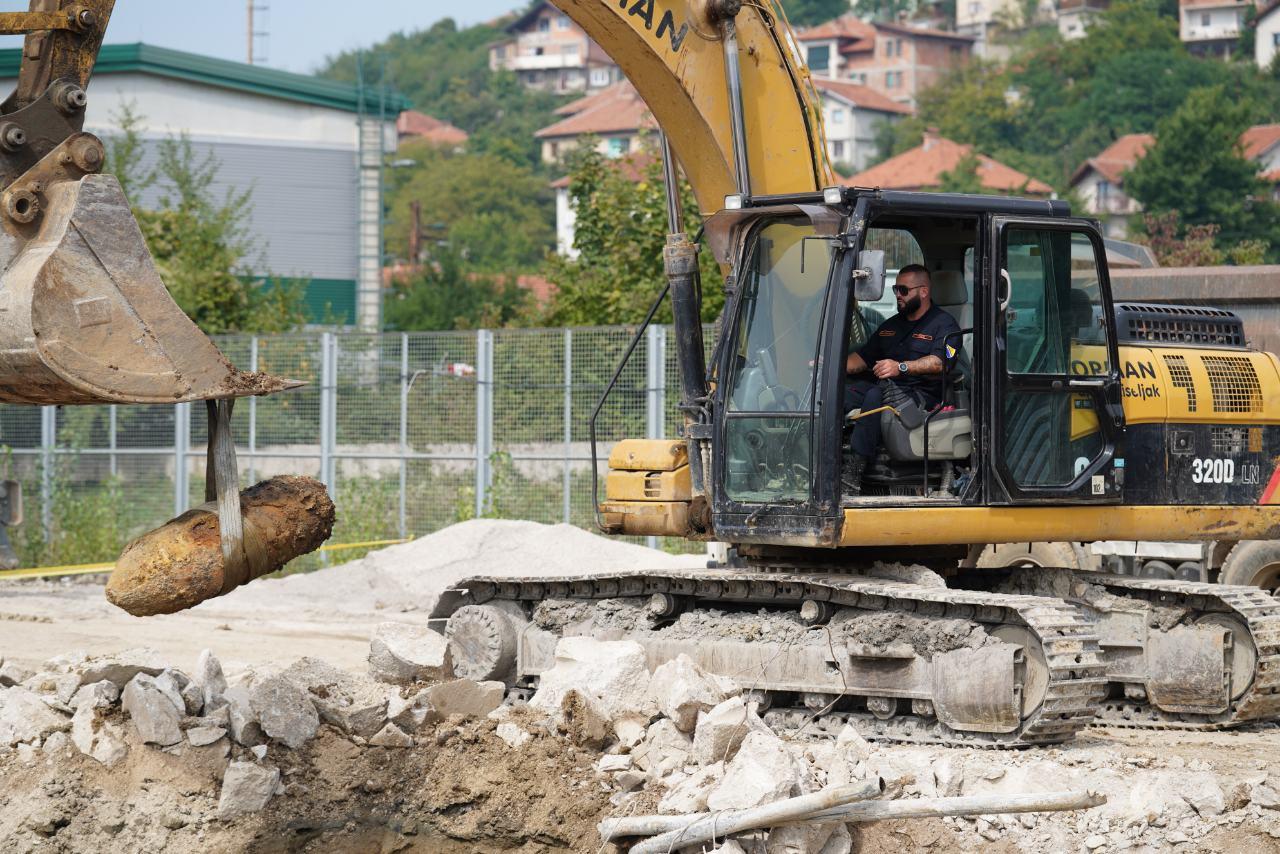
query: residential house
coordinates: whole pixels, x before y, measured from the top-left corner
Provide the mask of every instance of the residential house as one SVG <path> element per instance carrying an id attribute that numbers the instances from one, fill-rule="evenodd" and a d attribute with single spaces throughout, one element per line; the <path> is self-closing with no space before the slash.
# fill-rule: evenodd
<path id="1" fill-rule="evenodd" d="M 876 154 L 876 135 L 882 125 L 891 124 L 913 113 L 912 109 L 868 87 L 851 82 L 816 78 L 813 81 L 821 97 L 829 158 L 834 165 L 847 166 L 859 171 L 865 169 Z"/>
<path id="2" fill-rule="evenodd" d="M 461 149 L 470 138 L 466 132 L 444 121 L 414 110 L 406 110 L 399 114 L 396 123 L 397 138 L 400 143 L 413 139 L 421 139 L 442 147 L 453 149 Z"/>
<path id="3" fill-rule="evenodd" d="M 914 106 L 917 94 L 968 60 L 973 51 L 974 37 L 946 31 L 895 23 L 863 22 L 851 13 L 826 23 L 797 33 L 797 41 L 813 76 L 852 81 L 879 91 L 898 103 Z"/>
<path id="4" fill-rule="evenodd" d="M 1142 211 L 1141 205 L 1125 194 L 1123 187 L 1124 174 L 1132 168 L 1156 141 L 1151 134 L 1130 134 L 1121 137 L 1101 152 L 1078 167 L 1071 179 L 1070 186 L 1084 201 L 1084 212 L 1101 220 L 1107 237 L 1124 238 L 1129 218 Z M 1271 184 L 1273 197 L 1280 202 L 1280 123 L 1249 127 L 1240 137 L 1241 156 L 1258 163 L 1258 175 Z"/>
<path id="5" fill-rule="evenodd" d="M 1268 124 L 1251 127 L 1241 135 L 1241 145 L 1243 157 L 1258 162 L 1260 177 L 1272 184 L 1272 198 L 1280 202 L 1280 124 Z"/>
<path id="6" fill-rule="evenodd" d="M 1068 40 L 1083 38 L 1092 20 L 1110 6 L 1110 0 L 1059 0 L 1055 15 L 1059 32 L 1063 39 Z"/>
<path id="7" fill-rule="evenodd" d="M 976 173 L 985 192 L 1036 197 L 1049 197 L 1053 192 L 1052 187 L 1000 162 L 974 151 L 972 146 L 960 144 L 929 131 L 924 134 L 921 145 L 855 175 L 845 181 L 845 185 L 900 190 L 935 190 L 939 188 L 946 173 L 955 171 L 969 155 L 976 154 L 977 164 Z"/>
<path id="8" fill-rule="evenodd" d="M 1154 137 L 1149 134 L 1128 134 L 1122 136 L 1097 155 L 1079 166 L 1072 176 L 1070 184 L 1082 200 L 1085 212 L 1101 221 L 1106 236 L 1121 239 L 1125 238 L 1129 218 L 1141 210 L 1140 205 L 1125 194 L 1123 187 L 1124 174 L 1137 162 L 1154 142 Z"/>
<path id="9" fill-rule="evenodd" d="M 600 91 L 623 78 L 620 69 L 594 41 L 564 13 L 547 1 L 535 5 L 511 22 L 506 29 L 509 37 L 489 47 L 489 65 L 492 70 L 506 69 L 513 72 L 527 88 L 564 93 Z"/>
<path id="10" fill-rule="evenodd" d="M 1276 57 L 1280 52 L 1280 0 L 1273 0 L 1267 6 L 1260 10 L 1256 18 L 1255 43 L 1255 61 L 1260 68 L 1266 69 L 1272 67 Z"/>
<path id="11" fill-rule="evenodd" d="M 571 180 L 569 176 L 565 176 L 552 183 L 556 201 L 556 218 L 557 252 L 565 257 L 574 258 L 579 254 L 574 244 L 575 240 L 576 211 L 573 205 L 569 190 Z M 653 155 L 646 152 L 638 152 L 619 157 L 612 165 L 625 177 L 633 181 L 640 181 L 653 160 Z"/>
<path id="12" fill-rule="evenodd" d="M 1180 0 L 1180 37 L 1190 52 L 1203 56 L 1228 57 L 1236 48 L 1249 11 L 1254 5 L 1253 0 Z"/>
<path id="13" fill-rule="evenodd" d="M 594 138 L 601 153 L 611 157 L 620 157 L 639 149 L 642 132 L 656 130 L 656 124 L 646 105 L 632 85 L 624 80 L 600 92 L 579 99 L 555 111 L 564 118 L 535 132 L 535 137 L 540 141 L 543 162 L 557 163 L 587 135 Z"/>

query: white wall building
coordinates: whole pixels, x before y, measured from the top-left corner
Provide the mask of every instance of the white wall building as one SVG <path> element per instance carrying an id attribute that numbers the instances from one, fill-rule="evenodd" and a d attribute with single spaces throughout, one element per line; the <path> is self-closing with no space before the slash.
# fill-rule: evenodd
<path id="1" fill-rule="evenodd" d="M 1274 0 L 1259 13 L 1256 21 L 1255 44 L 1255 59 L 1258 66 L 1264 69 L 1270 68 L 1280 52 L 1280 0 Z"/>
<path id="2" fill-rule="evenodd" d="M 1216 56 L 1227 56 L 1233 52 L 1243 31 L 1248 10 L 1254 7 L 1252 0 L 1180 0 L 1180 38 L 1190 51 L 1199 55 Z"/>
<path id="3" fill-rule="evenodd" d="M 821 95 L 829 158 L 833 164 L 851 167 L 854 172 L 859 172 L 868 167 L 877 154 L 876 136 L 882 124 L 895 122 L 914 112 L 910 107 L 896 102 L 869 87 L 851 82 L 814 78 L 813 82 Z"/>
<path id="4" fill-rule="evenodd" d="M 229 191 L 252 189 L 249 229 L 259 240 L 258 257 L 246 258 L 250 274 L 306 281 L 306 304 L 311 321 L 336 317 L 370 330 L 379 327 L 381 298 L 381 166 L 384 152 L 395 149 L 395 117 L 405 105 L 400 98 L 380 99 L 375 91 L 364 98 L 353 85 L 141 44 L 106 45 L 101 51 L 89 87 L 85 129 L 111 144 L 126 106 L 136 115 L 144 144 L 143 169 L 156 165 L 160 141 L 186 136 L 199 162 L 211 154 L 219 164 L 213 191 L 219 199 Z M 19 64 L 19 49 L 0 50 L 0 85 L 13 86 Z M 157 206 L 166 190 L 162 181 L 132 201 L 145 207 Z"/>

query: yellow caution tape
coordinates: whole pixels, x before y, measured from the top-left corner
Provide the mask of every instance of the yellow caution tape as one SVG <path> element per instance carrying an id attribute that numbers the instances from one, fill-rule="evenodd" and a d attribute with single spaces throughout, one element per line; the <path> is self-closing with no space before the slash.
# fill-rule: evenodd
<path id="1" fill-rule="evenodd" d="M 0 571 L 0 580 L 80 575 L 110 571 L 114 566 L 113 562 L 97 563 L 30 568 L 7 571 Z M 317 551 L 326 552 L 399 544 L 410 541 L 408 537 L 396 539 L 373 540 L 353 543 L 329 544 L 320 547 Z"/>

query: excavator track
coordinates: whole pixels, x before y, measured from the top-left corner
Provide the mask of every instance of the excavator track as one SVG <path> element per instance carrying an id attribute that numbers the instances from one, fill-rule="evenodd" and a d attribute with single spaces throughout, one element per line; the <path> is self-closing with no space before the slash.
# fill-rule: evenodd
<path id="1" fill-rule="evenodd" d="M 1218 730 L 1280 718 L 1280 600 L 1259 588 L 1169 580 L 1148 579 L 1078 570 L 1027 568 L 1010 571 L 1016 590 L 1034 586 L 1050 574 L 1066 573 L 1083 586 L 1084 595 L 1067 597 L 1081 607 L 1097 628 L 1111 688 L 1098 713 L 1096 723 L 1119 727 L 1197 730 Z"/>
<path id="2" fill-rule="evenodd" d="M 464 663 L 460 672 L 473 678 L 502 678 L 519 695 L 550 665 L 555 642 L 563 634 L 595 634 L 605 639 L 639 640 L 649 654 L 651 667 L 684 653 L 709 670 L 734 679 L 766 706 L 765 719 L 784 729 L 806 727 L 830 733 L 851 722 L 869 739 L 1005 748 L 1061 743 L 1092 723 L 1106 689 L 1105 670 L 1095 628 L 1078 607 L 1053 598 L 967 591 L 842 575 L 798 575 L 775 572 L 695 571 L 601 574 L 581 577 L 473 578 L 444 593 L 432 614 L 432 624 L 484 666 Z M 531 615 L 549 603 L 559 608 L 576 607 L 617 615 L 622 604 L 660 614 L 666 604 L 714 622 L 718 615 L 759 613 L 791 620 L 824 615 L 804 625 L 820 639 L 791 646 L 762 637 L 753 642 L 712 634 L 701 638 L 667 639 L 662 631 L 674 616 L 658 616 L 645 625 L 599 631 L 570 626 L 547 632 Z M 967 621 L 1006 643 L 934 654 L 913 653 L 901 643 L 864 644 L 821 629 L 875 614 L 890 614 L 927 621 Z"/>

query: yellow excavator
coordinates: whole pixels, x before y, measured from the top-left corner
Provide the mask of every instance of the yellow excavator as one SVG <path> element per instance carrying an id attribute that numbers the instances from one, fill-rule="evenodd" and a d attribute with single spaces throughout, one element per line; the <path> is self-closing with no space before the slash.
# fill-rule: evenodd
<path id="1" fill-rule="evenodd" d="M 871 738 L 1001 746 L 1059 743 L 1093 722 L 1208 729 L 1275 717 L 1280 703 L 1280 604 L 1263 590 L 1036 567 L 978 569 L 984 544 L 1031 541 L 1276 539 L 1280 529 L 1275 458 L 1280 454 L 1280 362 L 1248 348 L 1231 317 L 1112 304 L 1100 232 L 1059 202 L 840 187 L 827 165 L 819 105 L 776 0 L 552 0 L 620 64 L 663 128 L 671 227 L 664 255 L 676 331 L 684 425 L 680 440 L 619 442 L 612 450 L 599 520 L 608 533 L 718 540 L 734 546 L 736 565 L 699 571 L 470 579 L 443 595 L 431 618 L 451 639 L 459 675 L 505 681 L 516 694 L 532 691 L 565 633 L 634 639 L 656 664 L 686 653 L 705 668 L 740 682 L 775 726 L 858 727 Z M 89 77 L 113 4 L 110 0 L 33 0 L 31 12 L 0 14 L 0 33 L 28 33 L 17 91 L 0 106 L 0 217 L 6 237 L 0 295 L 0 401 L 40 404 L 210 401 L 212 498 L 218 499 L 223 555 L 230 560 L 240 537 L 229 401 L 286 388 L 290 382 L 238 372 L 173 304 L 159 279 L 115 179 L 102 175 L 102 143 L 81 131 Z M 846 356 L 872 333 L 858 306 L 881 297 L 887 267 L 913 262 L 927 266 L 937 302 L 958 321 L 942 404 L 925 411 L 900 402 L 863 414 L 844 398 Z M 706 218 L 705 244 L 726 271 L 726 307 L 709 360 L 702 339 L 696 240 L 684 232 L 675 200 L 677 167 L 687 176 Z M 884 445 L 856 496 L 840 489 L 848 424 L 878 417 Z"/>
<path id="2" fill-rule="evenodd" d="M 613 573 L 571 578 L 475 577 L 445 594 L 431 616 L 452 641 L 458 672 L 531 692 L 566 633 L 637 640 L 655 664 L 682 654 L 744 686 L 773 726 L 835 729 L 851 722 L 870 738 L 1009 747 L 1062 742 L 1090 723 L 1203 730 L 1274 718 L 1280 710 L 1280 602 L 1261 589 L 1036 566 L 979 567 L 986 545 L 1036 541 L 1165 540 L 1276 540 L 1280 533 L 1280 360 L 1247 347 L 1239 319 L 1224 311 L 1112 302 L 1104 241 L 1096 222 L 1072 216 L 1066 202 L 843 187 L 828 167 L 820 106 L 779 2 L 727 0 L 551 0 L 610 55 L 644 98 L 663 132 L 670 226 L 664 257 L 674 320 L 684 422 L 679 440 L 624 440 L 613 447 L 597 518 L 606 533 L 717 540 L 730 545 L 738 560 L 706 571 Z M 924 264 L 935 303 L 955 318 L 941 403 L 924 410 L 889 384 L 884 406 L 864 413 L 846 397 L 846 359 L 873 334 L 860 307 L 881 297 L 887 269 Z M 708 359 L 702 336 L 697 254 L 706 247 L 725 270 L 726 306 Z M 850 424 L 878 418 L 882 445 L 854 491 L 841 487 Z M 702 237 L 689 239 L 675 203 L 677 167 L 685 174 L 706 217 Z"/>

